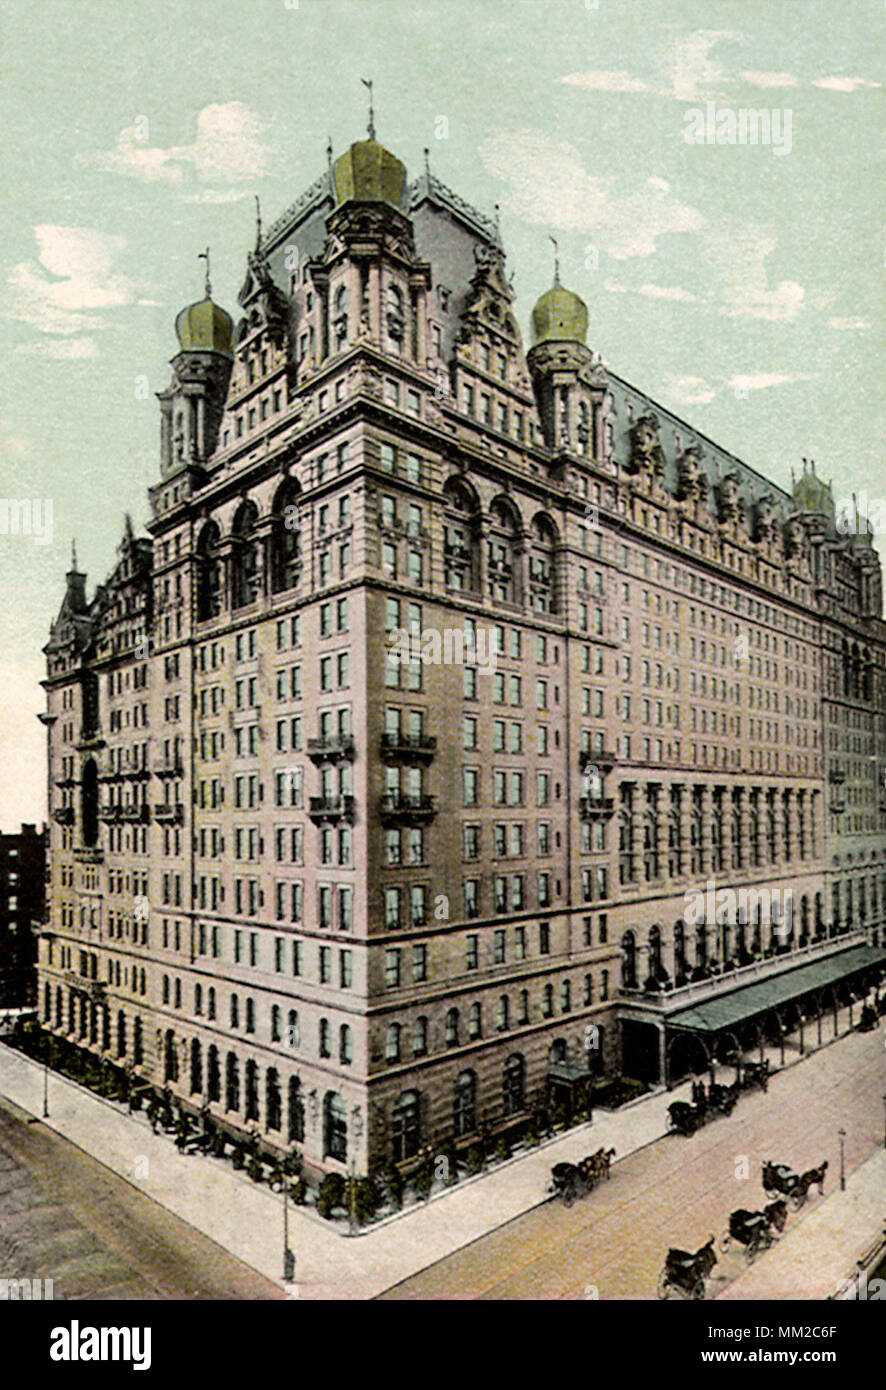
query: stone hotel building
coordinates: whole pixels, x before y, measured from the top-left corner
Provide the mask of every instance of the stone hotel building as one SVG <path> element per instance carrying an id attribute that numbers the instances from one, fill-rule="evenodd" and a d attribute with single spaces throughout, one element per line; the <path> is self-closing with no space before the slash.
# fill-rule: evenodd
<path id="1" fill-rule="evenodd" d="M 296 1144 L 314 1170 L 374 1169 L 446 1139 L 517 1129 L 538 1106 L 575 1105 L 607 1078 L 668 1081 L 715 1058 L 750 1056 L 765 1037 L 802 1047 L 831 1035 L 838 1004 L 879 982 L 886 957 L 886 646 L 880 565 L 866 528 L 843 534 L 829 489 L 805 460 L 790 495 L 603 366 L 582 299 L 555 280 L 537 299 L 525 352 L 498 227 L 442 184 L 427 167 L 414 182 L 369 129 L 272 226 L 258 228 L 233 320 L 210 296 L 181 311 L 169 387 L 159 394 L 160 464 L 145 538 L 126 523 L 114 570 L 90 597 L 75 558 L 45 653 L 51 825 L 47 914 L 40 941 L 38 1010 L 44 1027 L 119 1065 L 235 1134 L 256 1133 L 271 1151 Z M 449 634 L 450 661 L 397 660 L 391 647 L 402 632 Z"/>

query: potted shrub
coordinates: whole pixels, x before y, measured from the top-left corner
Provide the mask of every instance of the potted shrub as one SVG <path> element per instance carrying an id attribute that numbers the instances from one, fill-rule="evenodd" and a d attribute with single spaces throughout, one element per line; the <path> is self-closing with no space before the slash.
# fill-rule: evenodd
<path id="1" fill-rule="evenodd" d="M 421 1200 L 428 1200 L 431 1194 L 433 1183 L 433 1167 L 431 1161 L 424 1156 L 412 1176 L 412 1186 L 417 1197 Z"/>
<path id="2" fill-rule="evenodd" d="M 327 1219 L 331 1217 L 333 1210 L 344 1205 L 345 1197 L 345 1182 L 343 1177 L 336 1173 L 330 1173 L 325 1175 L 321 1182 L 317 1199 L 317 1209 L 320 1215 Z"/>
<path id="3" fill-rule="evenodd" d="M 235 1170 L 242 1170 L 245 1163 L 245 1158 L 242 1146 L 238 1143 L 232 1144 L 232 1165 Z"/>
<path id="4" fill-rule="evenodd" d="M 511 1152 L 509 1144 L 506 1138 L 503 1136 L 498 1139 L 496 1144 L 495 1153 L 496 1158 L 501 1161 L 507 1161 L 511 1156 Z"/>
<path id="5" fill-rule="evenodd" d="M 470 1146 L 467 1155 L 467 1170 L 469 1175 L 475 1175 L 481 1172 L 484 1166 L 484 1158 L 483 1151 L 479 1144 L 474 1144 Z"/>
<path id="6" fill-rule="evenodd" d="M 363 1225 L 371 1221 L 375 1215 L 378 1204 L 378 1193 L 374 1182 L 370 1176 L 357 1176 L 352 1181 L 352 1190 L 348 1194 L 349 1211 L 352 1205 L 354 1216 L 358 1224 Z"/>
<path id="7" fill-rule="evenodd" d="M 403 1176 L 395 1163 L 389 1162 L 384 1172 L 384 1184 L 388 1199 L 393 1209 L 398 1211 L 402 1208 L 404 1185 Z"/>
<path id="8" fill-rule="evenodd" d="M 251 1180 L 260 1183 L 263 1181 L 264 1172 L 262 1162 L 259 1156 L 253 1153 L 249 1158 L 246 1167 L 246 1171 Z"/>
<path id="9" fill-rule="evenodd" d="M 303 1179 L 299 1177 L 290 1184 L 289 1191 L 290 1200 L 296 1205 L 304 1205 L 306 1200 L 306 1186 Z"/>

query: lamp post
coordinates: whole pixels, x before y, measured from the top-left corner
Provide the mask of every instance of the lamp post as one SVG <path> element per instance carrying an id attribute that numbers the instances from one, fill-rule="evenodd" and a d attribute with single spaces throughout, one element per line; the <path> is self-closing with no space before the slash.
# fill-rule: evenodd
<path id="1" fill-rule="evenodd" d="M 48 1055 L 44 1059 L 44 1078 L 43 1101 L 43 1118 L 49 1118 L 48 1090 L 49 1068 Z"/>
<path id="2" fill-rule="evenodd" d="M 283 1282 L 293 1282 L 295 1275 L 295 1260 L 294 1255 L 289 1246 L 288 1229 L 288 1182 L 284 1176 L 283 1193 Z"/>
<path id="3" fill-rule="evenodd" d="M 886 1093 L 883 1097 L 884 1107 L 884 1149 L 886 1149 Z"/>
<path id="4" fill-rule="evenodd" d="M 845 1190 L 844 1143 L 846 1135 L 846 1131 L 841 1128 L 838 1132 L 840 1143 L 840 1189 Z"/>

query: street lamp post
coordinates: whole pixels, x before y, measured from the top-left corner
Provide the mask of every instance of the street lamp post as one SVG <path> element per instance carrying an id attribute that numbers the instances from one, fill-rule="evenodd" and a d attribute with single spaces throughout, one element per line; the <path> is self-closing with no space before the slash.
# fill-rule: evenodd
<path id="1" fill-rule="evenodd" d="M 884 1107 L 884 1149 L 886 1149 L 886 1093 L 883 1097 Z"/>
<path id="2" fill-rule="evenodd" d="M 284 1177 L 283 1194 L 283 1230 L 284 1234 L 283 1245 L 283 1282 L 293 1282 L 295 1274 L 295 1261 L 293 1253 L 289 1247 L 288 1226 L 288 1182 Z"/>
<path id="3" fill-rule="evenodd" d="M 844 1143 L 846 1135 L 846 1131 L 841 1128 L 838 1132 L 840 1143 L 840 1189 L 845 1190 Z"/>
<path id="4" fill-rule="evenodd" d="M 49 1118 L 48 1088 L 49 1070 L 48 1055 L 44 1061 L 44 1079 L 43 1102 L 43 1118 Z"/>

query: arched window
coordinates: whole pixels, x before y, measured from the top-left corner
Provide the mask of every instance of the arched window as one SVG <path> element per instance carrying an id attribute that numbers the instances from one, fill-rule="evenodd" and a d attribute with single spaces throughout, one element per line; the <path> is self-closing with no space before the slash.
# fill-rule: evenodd
<path id="1" fill-rule="evenodd" d="M 488 584 L 490 596 L 496 601 L 517 604 L 522 603 L 522 584 L 520 544 L 520 523 L 512 505 L 502 497 L 492 502 L 490 509 L 488 551 Z"/>
<path id="2" fill-rule="evenodd" d="M 177 1082 L 179 1077 L 178 1054 L 173 1030 L 167 1030 L 165 1035 L 164 1056 L 164 1081 L 169 1082 Z"/>
<path id="3" fill-rule="evenodd" d="M 474 1133 L 476 1129 L 476 1085 L 475 1076 L 472 1071 L 465 1071 L 459 1075 L 455 1085 L 454 1100 L 454 1128 L 456 1137 L 463 1137 Z"/>
<path id="4" fill-rule="evenodd" d="M 226 1090 L 225 1107 L 227 1111 L 238 1111 L 240 1100 L 239 1065 L 236 1056 L 229 1052 L 226 1061 Z"/>
<path id="5" fill-rule="evenodd" d="M 207 1049 L 207 1099 L 211 1102 L 219 1102 L 221 1094 L 221 1082 L 218 1048 L 213 1044 Z"/>
<path id="6" fill-rule="evenodd" d="M 349 300 L 348 289 L 346 285 L 340 285 L 334 295 L 333 338 L 336 350 L 341 350 L 347 345 L 348 335 L 348 304 Z"/>
<path id="7" fill-rule="evenodd" d="M 271 536 L 271 578 L 273 593 L 283 592 L 296 587 L 300 581 L 302 569 L 302 550 L 301 517 L 299 505 L 300 490 L 296 480 L 286 479 L 278 490 L 274 500 Z"/>
<path id="8" fill-rule="evenodd" d="M 426 1055 L 428 1046 L 428 1022 L 426 1016 L 420 1016 L 414 1021 L 413 1030 L 412 1050 L 414 1056 L 422 1056 Z"/>
<path id="9" fill-rule="evenodd" d="M 288 1047 L 295 1049 L 299 1047 L 301 1042 L 299 1016 L 297 1010 L 291 1009 L 288 1013 L 286 1042 Z"/>
<path id="10" fill-rule="evenodd" d="M 540 512 L 533 521 L 531 529 L 529 564 L 530 605 L 535 612 L 554 613 L 558 611 L 557 594 L 557 562 L 556 558 L 557 534 L 551 519 Z"/>
<path id="11" fill-rule="evenodd" d="M 300 1078 L 296 1076 L 291 1076 L 289 1081 L 288 1092 L 288 1138 L 290 1142 L 303 1142 L 305 1130 L 304 1119 L 304 1106 Z"/>
<path id="12" fill-rule="evenodd" d="M 133 1062 L 136 1066 L 141 1065 L 144 1059 L 143 1030 L 142 1019 L 136 1015 L 133 1026 Z"/>
<path id="13" fill-rule="evenodd" d="M 687 970 L 685 932 L 685 924 L 680 918 L 674 925 L 674 964 L 677 981 L 684 981 Z"/>
<path id="14" fill-rule="evenodd" d="M 117 1057 L 126 1057 L 127 1041 L 127 1026 L 125 1013 L 121 1010 L 117 1016 Z"/>
<path id="15" fill-rule="evenodd" d="M 633 931 L 629 930 L 623 934 L 621 942 L 622 958 L 622 987 L 626 989 L 637 989 L 636 952 L 636 943 Z"/>
<path id="16" fill-rule="evenodd" d="M 259 1117 L 258 1074 L 258 1067 L 255 1061 L 250 1059 L 246 1062 L 245 1075 L 245 1119 L 258 1121 Z"/>
<path id="17" fill-rule="evenodd" d="M 198 540 L 197 549 L 197 605 L 199 621 L 206 621 L 218 616 L 221 610 L 222 588 L 222 563 L 220 555 L 221 534 L 218 525 L 211 520 L 203 529 Z"/>
<path id="18" fill-rule="evenodd" d="M 324 1155 L 342 1162 L 347 1162 L 347 1114 L 345 1102 L 338 1093 L 328 1092 L 324 1099 Z"/>
<path id="19" fill-rule="evenodd" d="M 662 945 L 660 928 L 655 925 L 650 928 L 648 942 L 648 952 L 649 976 L 658 984 L 663 974 Z"/>
<path id="20" fill-rule="evenodd" d="M 278 1071 L 273 1068 L 269 1068 L 266 1073 L 266 1108 L 265 1113 L 267 1130 L 278 1131 L 282 1128 L 282 1115 L 281 1096 Z"/>
<path id="21" fill-rule="evenodd" d="M 480 586 L 479 509 L 475 498 L 466 486 L 456 479 L 452 479 L 444 486 L 445 512 L 444 537 L 444 567 L 446 589 L 457 592 L 477 592 Z"/>
<path id="22" fill-rule="evenodd" d="M 521 1113 L 525 1108 L 525 1076 L 526 1070 L 524 1057 L 519 1054 L 513 1054 L 506 1062 L 504 1070 L 504 1112 L 507 1117 Z"/>
<path id="23" fill-rule="evenodd" d="M 279 1006 L 274 1003 L 271 1010 L 271 1040 L 277 1042 L 281 1040 L 281 1010 Z"/>
<path id="24" fill-rule="evenodd" d="M 203 1088 L 202 1061 L 201 1045 L 199 1039 L 194 1038 L 191 1043 L 190 1072 L 190 1091 L 192 1095 L 201 1093 Z"/>
<path id="25" fill-rule="evenodd" d="M 342 1064 L 349 1064 L 353 1062 L 353 1037 L 350 1025 L 346 1024 L 340 1025 L 339 1050 L 340 1060 Z"/>
<path id="26" fill-rule="evenodd" d="M 457 1008 L 452 1008 L 447 1012 L 446 1019 L 446 1028 L 445 1037 L 447 1046 L 457 1046 L 459 1039 L 459 1014 Z"/>
<path id="27" fill-rule="evenodd" d="M 83 765 L 81 793 L 81 820 L 83 844 L 87 847 L 96 846 L 98 839 L 98 813 L 99 805 L 98 772 L 95 760 L 90 758 Z"/>
<path id="28" fill-rule="evenodd" d="M 399 288 L 394 283 L 389 283 L 386 290 L 386 308 L 385 323 L 388 345 L 395 351 L 402 350 L 404 335 L 403 296 Z"/>
<path id="29" fill-rule="evenodd" d="M 260 581 L 259 564 L 259 543 L 255 531 L 259 513 L 254 502 L 247 500 L 241 506 L 235 516 L 232 533 L 232 607 L 236 610 L 254 601 L 257 596 Z"/>
<path id="30" fill-rule="evenodd" d="M 392 1154 L 394 1162 L 400 1162 L 413 1157 L 418 1153 L 420 1144 L 420 1101 L 418 1091 L 413 1090 L 402 1093 L 392 1109 Z"/>
<path id="31" fill-rule="evenodd" d="M 470 1005 L 469 1014 L 469 1020 L 468 1029 L 470 1038 L 475 1039 L 482 1036 L 482 1007 L 480 1001 L 475 1001 Z"/>

